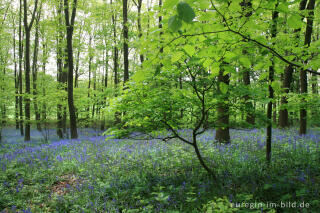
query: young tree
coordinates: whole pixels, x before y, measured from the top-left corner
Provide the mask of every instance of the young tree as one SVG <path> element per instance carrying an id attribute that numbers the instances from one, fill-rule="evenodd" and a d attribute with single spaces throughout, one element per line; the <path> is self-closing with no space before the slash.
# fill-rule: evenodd
<path id="1" fill-rule="evenodd" d="M 33 100 L 35 114 L 36 126 L 38 131 L 41 131 L 40 114 L 39 108 L 38 105 L 38 91 L 37 87 L 38 69 L 38 63 L 39 43 L 39 37 L 40 19 L 42 6 L 42 2 L 39 9 L 39 11 L 36 17 L 35 27 L 35 31 L 34 50 L 33 57 L 32 72 Z"/>
<path id="2" fill-rule="evenodd" d="M 293 75 L 294 67 L 291 65 L 287 65 L 284 71 L 282 86 L 283 89 L 285 94 L 281 97 L 281 106 L 279 112 L 279 125 L 281 128 L 285 128 L 289 127 L 289 116 L 287 106 L 288 102 L 287 97 L 289 93 L 292 80 L 293 80 Z M 301 26 L 300 28 L 294 29 L 296 47 L 297 47 L 299 43 L 298 41 L 300 36 L 299 35 L 299 34 L 301 30 Z M 301 11 L 305 10 L 306 4 L 307 4 L 307 0 L 302 0 L 299 6 L 299 10 Z"/>
<path id="3" fill-rule="evenodd" d="M 274 98 L 274 90 L 272 86 L 273 80 L 274 82 L 275 64 L 275 59 L 272 55 L 271 61 L 271 65 L 269 68 L 269 83 L 268 87 L 269 93 L 269 97 L 270 101 L 268 102 L 267 111 L 267 120 L 268 118 L 266 141 L 266 158 L 268 163 L 270 163 L 271 159 L 271 152 L 272 132 L 272 109 Z M 277 20 L 279 16 L 279 12 L 277 10 L 278 2 L 277 2 L 275 7 L 275 11 L 272 12 L 272 16 L 271 35 L 271 39 L 274 39 L 277 35 Z"/>
<path id="4" fill-rule="evenodd" d="M 313 18 L 314 14 L 315 0 L 309 0 L 307 7 L 308 14 L 305 35 L 304 45 L 308 47 L 310 46 L 312 33 L 313 27 Z M 303 135 L 307 133 L 307 113 L 306 106 L 304 106 L 306 102 L 305 98 L 303 96 L 302 101 L 302 105 L 300 109 L 300 124 L 299 135 Z M 302 95 L 306 95 L 308 91 L 307 78 L 307 72 L 305 69 L 301 69 L 303 70 L 300 70 L 300 91 Z"/>
<path id="5" fill-rule="evenodd" d="M 23 123 L 24 125 L 23 112 L 23 96 L 22 98 L 23 92 L 23 83 L 22 79 L 23 71 L 22 65 L 23 59 L 23 44 L 22 25 L 22 0 L 19 0 L 19 41 L 18 46 L 19 46 L 18 50 L 19 54 L 19 71 L 18 78 L 19 96 L 19 127 L 21 136 L 24 135 L 24 130 Z"/>
<path id="6" fill-rule="evenodd" d="M 77 122 L 76 118 L 74 102 L 73 97 L 73 66 L 73 47 L 72 43 L 74 27 L 77 5 L 77 0 L 73 0 L 72 5 L 72 13 L 70 18 L 69 11 L 69 4 L 68 0 L 64 0 L 64 7 L 65 19 L 67 39 L 67 59 L 66 63 L 68 68 L 68 102 L 69 112 L 70 126 L 71 138 L 76 139 L 74 138 L 78 138 L 77 127 Z"/>
<path id="7" fill-rule="evenodd" d="M 31 18 L 30 23 L 28 23 L 28 5 L 27 0 L 23 0 L 24 4 L 23 3 L 24 9 L 24 21 L 25 37 L 26 35 L 25 42 L 25 81 L 26 87 L 25 108 L 25 115 L 26 119 L 25 130 L 25 135 L 24 140 L 26 141 L 30 141 L 30 97 L 29 97 L 31 93 L 30 88 L 30 71 L 31 67 L 30 62 L 30 41 L 31 31 L 35 18 L 37 10 L 38 2 L 38 0 L 35 0 L 35 3 L 33 12 Z"/>
<path id="8" fill-rule="evenodd" d="M 57 17 L 58 15 L 57 26 L 58 30 L 57 37 L 57 68 L 57 72 L 58 92 L 60 89 L 62 93 L 65 89 L 66 91 L 67 77 L 67 72 L 68 71 L 63 68 L 63 62 L 65 54 L 63 50 L 64 33 L 62 28 L 63 24 L 62 14 L 63 6 L 63 0 L 59 0 L 58 2 L 57 9 Z M 62 102 L 66 101 L 65 100 L 64 96 L 58 101 L 57 108 L 57 134 L 59 138 L 63 138 L 64 137 L 64 133 L 66 133 L 66 107 L 60 102 Z"/>
<path id="9" fill-rule="evenodd" d="M 123 47 L 124 65 L 124 85 L 129 79 L 129 51 L 128 42 L 129 38 L 128 33 L 128 2 L 127 0 L 123 0 L 123 37 L 124 42 L 123 43 Z"/>
<path id="10" fill-rule="evenodd" d="M 217 124 L 215 140 L 221 143 L 228 143 L 230 142 L 229 121 L 229 105 L 228 92 L 223 92 L 222 86 L 223 87 L 228 88 L 230 81 L 230 74 L 225 74 L 225 67 L 229 65 L 228 64 L 224 62 L 222 62 L 218 76 L 217 89 L 218 94 L 220 94 L 219 102 L 217 106 Z"/>

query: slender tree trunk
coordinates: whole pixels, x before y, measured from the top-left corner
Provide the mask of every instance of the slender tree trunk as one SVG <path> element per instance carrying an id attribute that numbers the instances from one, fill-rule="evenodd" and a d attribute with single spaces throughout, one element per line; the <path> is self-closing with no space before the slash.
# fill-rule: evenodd
<path id="1" fill-rule="evenodd" d="M 219 84 L 225 84 L 229 87 L 230 78 L 229 74 L 224 75 L 224 67 L 227 63 L 222 64 L 220 70 L 218 77 L 218 93 L 220 94 L 221 98 L 217 106 L 217 119 L 216 124 L 217 122 L 216 134 L 215 138 L 218 142 L 223 143 L 228 143 L 230 142 L 229 123 L 229 104 L 225 102 L 229 102 L 228 97 L 228 93 L 226 94 L 222 94 L 221 89 L 221 85 Z"/>
<path id="2" fill-rule="evenodd" d="M 15 123 L 16 129 L 19 129 L 19 94 L 19 87 L 18 72 L 17 67 L 16 50 L 16 37 L 15 39 L 16 33 L 16 29 L 15 22 L 13 22 L 13 48 L 14 66 L 14 72 L 15 90 Z"/>
<path id="3" fill-rule="evenodd" d="M 30 94 L 30 31 L 26 31 L 25 52 L 25 61 L 26 65 L 25 76 L 26 94 L 25 101 L 25 136 L 24 140 L 26 141 L 30 141 L 30 98 L 28 97 Z"/>
<path id="4" fill-rule="evenodd" d="M 138 30 L 139 34 L 138 35 L 141 40 L 142 36 L 142 30 L 141 17 L 142 1 L 143 0 L 137 0 L 136 7 L 137 5 L 138 15 Z M 140 59 L 141 65 L 144 61 L 144 56 L 141 52 L 140 54 Z"/>
<path id="5" fill-rule="evenodd" d="M 66 78 L 65 71 L 63 68 L 63 64 L 62 60 L 63 56 L 62 43 L 63 42 L 62 19 L 63 0 L 60 0 L 58 4 L 57 15 L 58 13 L 58 26 L 57 47 L 57 72 L 58 90 L 61 90 L 66 85 L 64 85 Z M 60 99 L 57 105 L 57 134 L 60 139 L 64 137 L 63 130 L 65 125 L 64 124 L 63 114 L 64 108 L 61 103 L 64 99 L 63 97 L 61 101 Z"/>
<path id="6" fill-rule="evenodd" d="M 46 97 L 46 87 L 44 85 L 46 75 L 46 71 L 47 55 L 47 46 L 45 42 L 44 41 L 45 38 L 43 38 L 43 43 L 42 50 L 43 48 L 42 58 L 43 56 L 42 67 L 43 76 L 42 83 L 42 96 L 45 97 Z M 46 122 L 47 124 L 47 106 L 45 101 L 43 101 L 42 108 L 42 120 Z"/>
<path id="7" fill-rule="evenodd" d="M 273 119 L 273 122 L 276 126 L 277 124 L 277 104 L 275 101 L 273 104 L 273 117 L 272 115 Z"/>
<path id="8" fill-rule="evenodd" d="M 315 0 L 310 0 L 307 5 L 307 9 L 309 13 L 307 19 L 307 23 L 306 28 L 304 45 L 308 46 L 309 47 L 310 46 L 312 33 L 313 28 L 314 10 L 315 4 Z M 306 104 L 306 99 L 302 97 L 302 105 L 300 109 L 300 124 L 299 135 L 303 135 L 307 133 L 307 112 L 305 104 Z M 307 90 L 307 73 L 305 69 L 304 69 L 300 71 L 300 91 L 302 95 L 306 95 L 308 91 Z"/>
<path id="9" fill-rule="evenodd" d="M 163 51 L 162 38 L 163 32 L 162 27 L 163 29 L 162 20 L 163 18 L 160 14 L 158 18 L 159 22 L 158 23 L 160 31 L 160 45 L 161 43 L 160 49 L 160 53 L 163 53 Z M 162 0 L 159 0 L 159 12 L 161 12 L 162 8 Z M 161 67 L 164 65 L 161 63 L 160 66 Z"/>
<path id="10" fill-rule="evenodd" d="M 93 94 L 93 99 L 92 114 L 92 120 L 94 120 L 95 111 L 96 107 L 95 106 L 96 100 L 96 96 L 95 92 Z M 96 69 L 94 69 L 93 72 L 93 91 L 95 91 L 96 91 Z"/>
<path id="11" fill-rule="evenodd" d="M 252 125 L 256 124 L 255 123 L 254 108 L 252 102 L 250 101 L 250 97 L 249 95 L 245 95 L 244 97 L 246 108 L 246 122 Z M 243 74 L 243 79 L 244 85 L 248 87 L 249 90 L 250 86 L 250 72 L 249 70 L 245 70 Z M 247 54 L 245 50 L 243 53 L 243 54 Z"/>
<path id="12" fill-rule="evenodd" d="M 0 85 L 2 85 L 1 86 L 0 90 L 2 94 L 5 94 L 5 87 L 6 75 L 6 71 L 7 59 L 4 59 L 4 56 L 0 55 L 0 63 L 3 67 L 2 68 L 3 72 L 3 76 L 1 80 L 2 81 Z M 7 115 L 7 110 L 6 101 L 4 101 L 3 103 L 2 101 L 0 108 L 1 112 L 0 127 L 0 131 L 2 131 L 2 128 L 6 125 Z"/>
<path id="13" fill-rule="evenodd" d="M 105 70 L 104 79 L 104 87 L 102 89 L 103 91 L 108 88 L 108 52 L 106 49 L 105 58 L 105 67 L 104 65 Z M 103 118 L 101 124 L 100 129 L 103 130 L 105 129 L 105 117 L 104 110 L 102 114 Z M 107 104 L 106 103 L 106 95 L 104 95 L 104 98 L 103 105 Z"/>
<path id="14" fill-rule="evenodd" d="M 38 66 L 38 61 L 39 43 L 39 26 L 40 16 L 40 12 L 39 12 L 36 19 L 36 28 L 34 46 L 33 61 L 32 70 L 32 74 L 33 98 L 35 115 L 36 125 L 38 131 L 41 131 L 40 114 L 38 106 L 38 102 L 37 97 L 38 93 L 37 88 L 37 84 Z"/>
<path id="15" fill-rule="evenodd" d="M 31 93 L 30 90 L 30 71 L 31 67 L 30 62 L 30 34 L 35 17 L 37 6 L 38 0 L 35 1 L 35 4 L 34 9 L 30 23 L 29 25 L 28 20 L 28 12 L 27 14 L 28 9 L 27 0 L 24 0 L 24 25 L 26 37 L 25 40 L 25 79 L 26 89 L 25 106 L 25 116 L 26 120 L 25 129 L 25 135 L 24 140 L 26 141 L 30 141 L 30 97 L 29 97 Z"/>
<path id="16" fill-rule="evenodd" d="M 210 175 L 217 181 L 217 179 L 213 171 L 207 166 L 202 157 L 199 149 L 197 143 L 197 139 L 195 134 L 193 134 L 193 141 L 192 145 L 195 151 L 197 157 L 199 161 L 202 166 L 209 174 Z"/>
<path id="17" fill-rule="evenodd" d="M 78 88 L 79 71 L 80 63 L 80 50 L 78 50 L 77 53 L 76 61 L 75 76 L 75 81 L 74 85 L 75 83 L 75 88 Z"/>
<path id="18" fill-rule="evenodd" d="M 252 102 L 249 100 L 251 99 L 250 95 L 245 95 L 244 98 L 246 110 L 246 122 L 251 125 L 254 125 L 255 121 L 254 110 Z M 243 0 L 240 4 L 240 5 L 242 8 L 242 16 L 249 18 L 252 14 L 252 4 L 251 0 Z M 243 73 L 243 82 L 245 86 L 249 89 L 250 87 L 250 69 L 246 67 Z M 248 51 L 245 49 L 243 49 L 242 54 L 244 55 L 248 55 Z"/>
<path id="19" fill-rule="evenodd" d="M 77 50 L 76 60 L 75 71 L 75 78 L 74 82 L 75 88 L 78 88 L 78 81 L 80 74 L 79 75 L 80 59 L 80 47 L 78 47 Z M 79 38 L 78 37 L 79 41 L 80 42 L 81 42 L 82 26 L 80 29 Z"/>
<path id="20" fill-rule="evenodd" d="M 118 86 L 119 82 L 118 75 L 118 70 L 119 66 L 118 62 L 119 52 L 117 45 L 117 25 L 115 12 L 113 11 L 112 17 L 113 29 L 113 40 L 114 44 L 113 51 L 113 60 L 114 82 L 115 92 L 115 96 L 118 96 Z M 120 123 L 120 114 L 119 112 L 115 112 L 115 123 Z M 112 0 L 110 0 L 111 5 L 112 4 Z"/>
<path id="21" fill-rule="evenodd" d="M 286 67 L 284 74 L 282 88 L 284 88 L 284 91 L 285 95 L 281 97 L 281 108 L 279 112 L 279 125 L 281 128 L 285 128 L 289 127 L 289 120 L 288 111 L 286 107 L 287 103 L 288 105 L 287 95 L 289 92 L 290 87 L 292 80 L 293 71 L 293 67 L 290 65 Z"/>
<path id="22" fill-rule="evenodd" d="M 293 67 L 290 65 L 289 65 L 285 68 L 284 75 L 284 76 L 282 84 L 282 88 L 284 89 L 284 93 L 285 93 L 281 98 L 281 105 L 279 113 L 279 125 L 281 128 L 285 128 L 289 127 L 289 116 L 287 108 L 288 101 L 287 96 L 289 94 L 290 90 L 291 83 L 293 80 Z M 299 41 L 299 33 L 301 30 L 301 28 L 299 28 L 294 30 L 294 34 L 296 34 L 296 45 L 294 46 L 298 47 Z M 301 11 L 305 10 L 306 4 L 307 4 L 307 0 L 302 0 L 300 3 L 299 10 Z"/>
<path id="23" fill-rule="evenodd" d="M 24 134 L 24 130 L 23 121 L 24 121 L 23 114 L 23 96 L 22 98 L 23 92 L 22 74 L 23 72 L 22 64 L 23 58 L 23 44 L 22 39 L 23 41 L 22 34 L 22 0 L 20 0 L 19 3 L 19 45 L 19 73 L 18 77 L 19 95 L 19 127 L 21 136 L 25 135 Z"/>
<path id="24" fill-rule="evenodd" d="M 90 99 L 91 80 L 92 63 L 92 58 L 93 60 L 91 50 L 89 50 L 89 62 L 88 67 L 89 65 L 88 69 L 89 73 L 88 86 L 88 92 L 87 96 L 89 101 L 87 107 L 86 112 L 87 110 L 86 114 L 87 112 L 86 118 L 86 122 L 85 127 L 88 128 L 89 126 L 89 120 L 90 110 L 90 106 L 92 101 Z M 89 41 L 89 48 L 91 48 L 92 36 L 90 36 Z"/>
<path id="25" fill-rule="evenodd" d="M 129 79 L 129 58 L 128 41 L 129 40 L 128 33 L 128 7 L 127 3 L 128 4 L 127 0 L 123 0 L 123 36 L 124 40 L 123 47 L 124 65 L 124 85 Z"/>
<path id="26" fill-rule="evenodd" d="M 269 87 L 268 85 L 269 91 L 269 98 L 270 100 L 267 106 L 267 120 L 268 118 L 266 141 L 266 159 L 269 164 L 271 160 L 271 153 L 272 133 L 272 107 L 274 96 L 274 91 L 272 87 L 272 84 L 274 80 L 274 71 L 275 73 L 274 67 L 275 63 L 274 62 L 274 57 L 272 57 L 271 60 L 272 60 L 272 64 L 269 68 Z M 271 38 L 275 38 L 277 34 L 277 21 L 279 14 L 279 12 L 275 10 L 275 11 L 272 12 L 272 19 L 271 34 Z M 276 7 L 277 9 L 278 3 L 278 2 L 277 0 Z"/>
<path id="27" fill-rule="evenodd" d="M 69 110 L 70 128 L 71 138 L 74 139 L 78 138 L 77 127 L 77 122 L 76 118 L 74 102 L 73 97 L 73 67 L 74 69 L 73 60 L 73 46 L 72 42 L 73 34 L 74 24 L 76 13 L 77 4 L 77 0 L 73 0 L 72 11 L 71 19 L 70 21 L 69 14 L 69 5 L 68 0 L 64 0 L 65 12 L 65 18 L 67 34 L 67 55 L 68 61 L 67 59 L 68 71 L 68 104 Z"/>

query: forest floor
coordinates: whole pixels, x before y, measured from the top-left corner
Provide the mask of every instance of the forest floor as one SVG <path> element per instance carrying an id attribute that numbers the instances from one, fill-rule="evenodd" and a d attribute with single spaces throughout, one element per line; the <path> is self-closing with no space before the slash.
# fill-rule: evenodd
<path id="1" fill-rule="evenodd" d="M 312 129 L 307 135 L 300 137 L 295 129 L 273 131 L 272 163 L 268 166 L 265 161 L 265 133 L 263 129 L 243 130 L 231 130 L 232 143 L 227 145 L 214 143 L 215 130 L 208 131 L 199 137 L 199 145 L 205 160 L 217 175 L 219 182 L 213 181 L 199 163 L 191 147 L 176 140 L 165 142 L 157 140 L 144 140 L 136 141 L 125 139 L 111 139 L 106 141 L 106 136 L 101 136 L 101 132 L 88 129 L 79 129 L 80 137 L 76 140 L 50 138 L 49 142 L 43 141 L 43 135 L 36 131 L 32 131 L 32 141 L 24 142 L 18 131 L 13 129 L 3 129 L 3 140 L 0 146 L 0 212 L 319 212 L 320 206 L 320 130 Z M 188 134 L 189 130 L 181 130 L 182 134 Z M 55 135 L 54 129 L 48 135 Z"/>

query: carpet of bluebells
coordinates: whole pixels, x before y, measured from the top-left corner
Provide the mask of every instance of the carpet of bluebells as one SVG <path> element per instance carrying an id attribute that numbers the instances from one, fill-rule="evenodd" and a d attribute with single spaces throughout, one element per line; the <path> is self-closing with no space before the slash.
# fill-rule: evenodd
<path id="1" fill-rule="evenodd" d="M 153 140 L 106 139 L 100 132 L 88 129 L 81 129 L 79 139 L 75 140 L 66 139 L 58 141 L 54 129 L 50 133 L 51 137 L 47 142 L 38 131 L 32 131 L 32 141 L 24 142 L 18 131 L 11 129 L 3 129 L 3 140 L 0 144 L 0 212 L 320 212 L 320 149 L 320 130 L 314 129 L 302 137 L 298 135 L 296 129 L 283 130 L 273 130 L 272 162 L 268 166 L 265 161 L 265 131 L 261 129 L 245 130 L 231 130 L 232 144 L 218 144 L 214 142 L 215 130 L 210 130 L 199 137 L 199 146 L 205 160 L 218 176 L 219 184 L 212 180 L 200 165 L 194 153 L 193 148 L 176 140 L 167 141 Z M 277 206 L 267 206 L 268 202 L 280 203 L 285 202 L 308 203 L 308 208 L 281 208 Z M 235 203 L 253 203 L 256 202 L 263 203 L 262 207 L 243 206 L 236 208 Z M 190 131 L 181 129 L 180 133 L 186 137 L 190 137 Z"/>

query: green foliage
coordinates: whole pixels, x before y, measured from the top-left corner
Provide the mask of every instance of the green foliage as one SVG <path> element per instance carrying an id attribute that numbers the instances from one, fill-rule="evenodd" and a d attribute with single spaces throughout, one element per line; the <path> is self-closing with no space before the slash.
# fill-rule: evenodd
<path id="1" fill-rule="evenodd" d="M 187 23 L 191 23 L 195 17 L 195 13 L 188 3 L 184 2 L 179 2 L 177 6 L 177 15 L 172 16 L 168 21 L 168 25 L 169 27 L 173 32 L 177 32 L 182 26 L 182 21 L 186 22 Z M 174 3 L 170 3 L 170 5 L 172 4 Z"/>
<path id="2" fill-rule="evenodd" d="M 203 212 L 208 213 L 213 213 L 215 212 L 220 213 L 228 213 L 237 212 L 238 210 L 238 208 L 235 208 L 231 202 L 225 197 L 221 198 L 217 198 L 213 200 L 208 202 L 208 203 L 203 206 Z"/>
<path id="3" fill-rule="evenodd" d="M 181 28 L 182 24 L 182 22 L 180 18 L 176 15 L 173 16 L 168 20 L 168 24 L 170 29 L 175 32 L 179 30 Z"/>
<path id="4" fill-rule="evenodd" d="M 185 2 L 179 2 L 177 6 L 177 9 L 178 15 L 181 19 L 187 23 L 191 23 L 194 18 L 195 18 L 195 14 L 194 10 L 190 7 L 190 5 Z"/>

